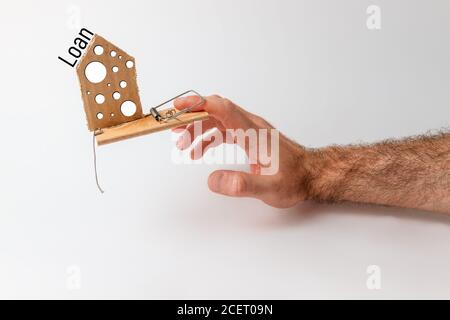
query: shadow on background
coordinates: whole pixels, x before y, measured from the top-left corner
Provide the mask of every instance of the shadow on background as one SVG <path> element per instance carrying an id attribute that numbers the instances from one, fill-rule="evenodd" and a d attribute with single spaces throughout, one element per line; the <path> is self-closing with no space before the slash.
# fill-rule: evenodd
<path id="1" fill-rule="evenodd" d="M 400 220 L 406 220 L 419 222 L 434 223 L 442 224 L 450 227 L 450 215 L 441 213 L 430 212 L 419 210 L 400 208 L 385 206 L 363 204 L 351 203 L 341 203 L 335 204 L 319 203 L 311 201 L 307 201 L 291 208 L 279 211 L 279 214 L 271 216 L 264 222 L 273 226 L 286 227 L 293 227 L 318 220 L 326 216 L 344 214 L 347 216 L 368 217 L 391 217 Z"/>

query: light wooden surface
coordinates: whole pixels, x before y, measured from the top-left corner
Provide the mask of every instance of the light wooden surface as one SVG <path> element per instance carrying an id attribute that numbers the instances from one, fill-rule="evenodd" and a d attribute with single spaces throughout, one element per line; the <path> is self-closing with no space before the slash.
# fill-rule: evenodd
<path id="1" fill-rule="evenodd" d="M 131 122 L 126 123 L 113 127 L 102 129 L 102 133 L 98 134 L 96 138 L 98 145 L 103 145 L 123 140 L 148 134 L 173 128 L 188 124 L 197 121 L 208 119 L 208 112 L 192 112 L 180 115 L 177 119 L 174 119 L 167 122 L 157 122 L 151 115 Z"/>

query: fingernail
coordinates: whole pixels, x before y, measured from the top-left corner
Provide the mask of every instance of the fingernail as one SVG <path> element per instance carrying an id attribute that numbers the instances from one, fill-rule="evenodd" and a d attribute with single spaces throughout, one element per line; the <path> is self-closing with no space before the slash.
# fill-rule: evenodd
<path id="1" fill-rule="evenodd" d="M 183 144 L 182 137 L 177 140 L 176 145 L 178 149 L 182 150 Z"/>
<path id="2" fill-rule="evenodd" d="M 185 149 L 189 146 L 191 142 L 190 139 L 190 135 L 185 133 L 180 136 L 177 142 L 177 146 L 180 150 L 184 150 Z"/>
<path id="3" fill-rule="evenodd" d="M 174 102 L 175 103 L 181 103 L 185 101 L 186 99 L 186 97 L 181 97 L 177 98 Z"/>
<path id="4" fill-rule="evenodd" d="M 221 173 L 217 174 L 215 174 L 212 178 L 210 182 L 210 187 L 213 192 L 220 192 L 220 189 L 221 181 L 223 178 L 223 174 Z"/>

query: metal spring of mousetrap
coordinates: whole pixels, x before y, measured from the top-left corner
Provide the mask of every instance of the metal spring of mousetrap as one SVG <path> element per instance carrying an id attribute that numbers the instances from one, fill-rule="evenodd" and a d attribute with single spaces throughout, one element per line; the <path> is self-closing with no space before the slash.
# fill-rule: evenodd
<path id="1" fill-rule="evenodd" d="M 204 97 L 194 90 L 188 90 L 150 109 L 149 115 L 154 117 L 158 122 L 166 122 L 173 119 L 177 119 L 181 115 L 185 113 L 189 112 L 193 109 L 205 103 L 206 99 Z M 199 102 L 189 107 L 177 112 L 173 109 L 168 111 L 164 116 L 157 109 L 160 108 L 176 99 L 191 93 L 192 93 L 200 98 Z"/>

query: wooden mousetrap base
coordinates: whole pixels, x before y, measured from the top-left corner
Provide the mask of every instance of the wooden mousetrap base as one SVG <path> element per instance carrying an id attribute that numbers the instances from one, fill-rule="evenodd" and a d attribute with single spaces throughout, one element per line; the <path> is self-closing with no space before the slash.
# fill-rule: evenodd
<path id="1" fill-rule="evenodd" d="M 209 117 L 207 112 L 188 112 L 166 122 L 162 121 L 158 122 L 155 118 L 150 115 L 136 120 L 112 127 L 104 128 L 96 135 L 96 139 L 99 146 L 123 140 L 148 134 L 182 126 L 197 121 L 205 120 Z M 161 113 L 164 113 L 174 109 L 173 108 Z"/>

